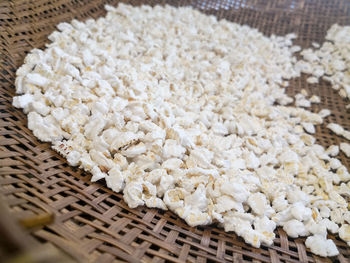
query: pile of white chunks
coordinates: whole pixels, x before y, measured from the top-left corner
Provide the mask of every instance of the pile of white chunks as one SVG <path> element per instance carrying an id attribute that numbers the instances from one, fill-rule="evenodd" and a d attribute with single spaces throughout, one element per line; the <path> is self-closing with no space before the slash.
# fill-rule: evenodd
<path id="1" fill-rule="evenodd" d="M 70 23 L 61 23 L 49 37 L 52 42 L 43 50 L 34 49 L 26 58 L 24 65 L 17 70 L 16 90 L 19 95 L 12 102 L 28 115 L 28 126 L 39 140 L 52 143 L 54 149 L 64 156 L 72 166 L 78 166 L 92 174 L 92 181 L 104 179 L 108 187 L 117 192 L 123 192 L 124 199 L 131 208 L 143 205 L 171 210 L 186 221 L 190 226 L 205 225 L 217 222 L 227 231 L 233 231 L 252 246 L 271 245 L 275 237 L 274 229 L 281 225 L 290 237 L 308 236 L 305 243 L 313 253 L 324 256 L 333 256 L 339 253 L 333 241 L 327 238 L 327 231 L 337 234 L 350 245 L 350 213 L 348 208 L 350 176 L 345 166 L 335 157 L 340 150 L 334 145 L 327 149 L 315 143 L 315 138 L 311 135 L 315 125 L 321 124 L 329 112 L 314 113 L 302 108 L 290 106 L 293 100 L 284 93 L 289 80 L 300 75 L 293 53 L 301 48 L 292 45 L 293 34 L 267 37 L 254 29 L 205 15 L 189 7 L 149 6 L 134 7 L 121 4 L 116 8 L 107 5 L 107 15 L 96 20 L 89 19 L 85 23 L 74 20 Z"/>

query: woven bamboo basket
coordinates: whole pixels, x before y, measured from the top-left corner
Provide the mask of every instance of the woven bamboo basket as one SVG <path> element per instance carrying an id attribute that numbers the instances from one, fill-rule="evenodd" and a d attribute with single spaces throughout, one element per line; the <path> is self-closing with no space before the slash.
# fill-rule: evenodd
<path id="1" fill-rule="evenodd" d="M 290 239 L 280 227 L 276 232 L 277 238 L 272 246 L 263 246 L 258 249 L 245 244 L 243 240 L 232 233 L 227 233 L 215 226 L 197 227 L 191 228 L 171 212 L 145 208 L 130 209 L 124 202 L 121 195 L 108 190 L 104 183 L 91 183 L 89 174 L 68 165 L 66 161 L 51 149 L 49 144 L 38 141 L 26 126 L 27 120 L 25 114 L 11 105 L 14 90 L 15 71 L 22 64 L 26 53 L 35 47 L 41 48 L 48 42 L 47 37 L 55 28 L 57 23 L 75 18 L 81 20 L 96 18 L 105 14 L 104 4 L 117 5 L 118 1 L 90 0 L 0 0 L 0 195 L 2 200 L 0 222 L 0 261 L 5 262 L 112 262 L 295 262 L 350 262 L 350 248 L 337 237 L 331 235 L 341 254 L 334 258 L 324 258 L 313 255 L 304 245 L 305 238 Z M 338 0 L 281 0 L 277 1 L 261 0 L 245 0 L 139 1 L 123 1 L 133 5 L 152 4 L 191 5 L 203 12 L 241 24 L 247 24 L 258 29 L 268 35 L 294 32 L 299 36 L 295 43 L 305 47 L 310 47 L 313 41 L 322 43 L 326 32 L 332 24 L 337 23 L 343 25 L 350 24 L 350 1 Z M 317 141 L 324 146 L 341 143 L 343 139 L 331 133 L 326 127 L 327 122 L 335 122 L 350 130 L 350 113 L 345 111 L 345 106 L 349 101 L 343 100 L 325 81 L 315 85 L 306 83 L 306 75 L 292 81 L 286 93 L 294 95 L 303 88 L 321 97 L 322 104 L 312 106 L 312 111 L 318 111 L 323 108 L 331 109 L 332 115 L 328 117 L 323 125 L 317 127 Z M 350 160 L 340 153 L 339 159 L 350 169 Z M 34 256 L 47 251 L 46 256 L 38 258 Z"/>

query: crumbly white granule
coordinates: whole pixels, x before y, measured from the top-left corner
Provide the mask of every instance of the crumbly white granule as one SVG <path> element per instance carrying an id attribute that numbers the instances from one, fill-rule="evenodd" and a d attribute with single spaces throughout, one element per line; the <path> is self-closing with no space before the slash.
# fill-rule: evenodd
<path id="1" fill-rule="evenodd" d="M 300 60 L 296 65 L 296 68 L 307 74 L 311 74 L 314 75 L 306 80 L 310 83 L 317 83 L 320 77 L 328 81 L 332 84 L 333 89 L 338 90 L 340 96 L 344 98 L 350 99 L 350 26 L 341 26 L 335 23 L 328 31 L 326 37 L 327 41 L 322 44 L 322 46 L 313 45 L 315 49 L 306 49 L 301 52 L 304 60 Z"/>
<path id="2" fill-rule="evenodd" d="M 345 129 L 340 125 L 335 123 L 329 123 L 327 126 L 328 130 L 329 129 L 337 135 L 341 136 L 348 140 L 350 140 L 350 131 L 349 131 Z"/>
<path id="3" fill-rule="evenodd" d="M 327 229 L 336 233 L 339 229 L 338 224 L 346 225 L 350 217 L 345 196 L 349 194 L 349 173 L 339 160 L 332 158 L 336 149 L 326 150 L 316 143 L 312 134 L 327 112 L 316 114 L 301 108 L 286 106 L 294 100 L 286 95 L 284 89 L 290 78 L 300 76 L 294 67 L 295 59 L 292 53 L 300 49 L 291 45 L 294 34 L 267 37 L 254 29 L 204 15 L 188 7 L 137 7 L 121 4 L 116 8 L 107 6 L 107 15 L 97 20 L 88 20 L 84 23 L 74 20 L 70 23 L 61 23 L 49 37 L 52 42 L 43 50 L 34 49 L 26 58 L 24 65 L 17 70 L 16 89 L 19 96 L 14 98 L 13 104 L 28 113 L 28 126 L 41 141 L 52 142 L 54 149 L 67 158 L 70 165 L 77 165 L 92 174 L 92 181 L 105 179 L 107 186 L 116 192 L 123 191 L 125 201 L 131 208 L 143 205 L 171 210 L 192 226 L 210 224 L 217 221 L 227 231 L 234 231 L 248 243 L 256 247 L 262 244 L 272 245 L 275 235 L 275 226 L 282 226 L 291 237 L 315 235 L 316 244 L 309 238 L 310 248 L 314 253 L 331 256 L 339 253 L 332 241 L 326 239 Z M 327 251 L 323 246 L 332 246 Z"/>

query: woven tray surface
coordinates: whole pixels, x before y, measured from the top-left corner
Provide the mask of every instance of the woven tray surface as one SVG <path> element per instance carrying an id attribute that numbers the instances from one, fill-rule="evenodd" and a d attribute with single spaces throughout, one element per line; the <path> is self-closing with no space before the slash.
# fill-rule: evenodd
<path id="1" fill-rule="evenodd" d="M 121 195 L 108 190 L 104 183 L 90 183 L 90 175 L 79 169 L 70 167 L 67 162 L 50 148 L 50 144 L 38 141 L 27 127 L 27 120 L 25 114 L 11 105 L 14 94 L 15 71 L 22 64 L 26 53 L 35 47 L 41 48 L 48 42 L 47 37 L 55 28 L 57 23 L 75 18 L 81 20 L 96 18 L 105 14 L 104 7 L 106 3 L 117 5 L 118 1 L 74 0 L 16 0 L 12 1 L 0 0 L 0 7 L 0 194 L 10 208 L 13 218 L 28 218 L 46 213 L 52 213 L 55 217 L 53 222 L 46 225 L 33 227 L 28 230 L 32 240 L 38 243 L 50 243 L 61 249 L 78 261 L 85 262 L 113 262 L 121 260 L 131 262 L 296 262 L 350 262 L 350 248 L 338 238 L 332 236 L 341 254 L 334 258 L 328 259 L 312 255 L 304 245 L 305 239 L 300 238 L 296 239 L 289 238 L 281 228 L 276 231 L 277 238 L 271 247 L 263 246 L 259 249 L 251 247 L 233 233 L 227 233 L 214 226 L 191 228 L 171 212 L 145 208 L 130 209 L 124 202 Z M 191 5 L 203 12 L 241 24 L 247 24 L 258 29 L 268 35 L 294 32 L 299 36 L 295 43 L 304 47 L 310 47 L 313 41 L 323 43 L 326 32 L 332 24 L 350 25 L 350 1 L 334 0 L 288 0 L 270 1 L 266 0 L 182 1 L 123 1 L 134 5 L 149 4 Z M 321 97 L 322 104 L 312 106 L 312 111 L 328 108 L 333 112 L 321 126 L 317 126 L 316 139 L 324 146 L 341 143 L 343 139 L 331 133 L 325 126 L 330 122 L 335 122 L 350 130 L 350 114 L 344 110 L 349 101 L 344 100 L 325 81 L 312 85 L 307 83 L 305 75 L 292 81 L 286 92 L 291 95 L 298 93 L 302 88 Z M 350 169 L 350 160 L 341 153 L 338 157 Z"/>

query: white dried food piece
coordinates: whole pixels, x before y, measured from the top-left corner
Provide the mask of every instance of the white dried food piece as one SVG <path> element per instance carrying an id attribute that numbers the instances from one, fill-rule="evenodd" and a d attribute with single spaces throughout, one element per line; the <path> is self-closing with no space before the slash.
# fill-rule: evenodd
<path id="1" fill-rule="evenodd" d="M 45 78 L 45 77 L 38 73 L 28 73 L 26 76 L 26 81 L 27 83 L 35 85 L 41 87 L 46 87 L 49 83 L 49 79 Z"/>
<path id="2" fill-rule="evenodd" d="M 240 203 L 242 203 L 246 201 L 248 199 L 249 195 L 249 190 L 248 192 L 244 185 L 245 184 L 242 184 L 230 181 L 230 182 L 222 184 L 220 189 L 223 194 L 230 195 L 237 201 Z"/>
<path id="3" fill-rule="evenodd" d="M 299 97 L 301 98 L 296 98 L 295 103 L 296 106 L 298 107 L 302 107 L 306 108 L 311 107 L 311 102 L 307 99 L 304 97 Z"/>
<path id="4" fill-rule="evenodd" d="M 323 118 L 325 118 L 331 115 L 331 111 L 328 109 L 322 109 L 318 114 Z"/>
<path id="5" fill-rule="evenodd" d="M 81 154 L 77 151 L 74 150 L 72 151 L 68 154 L 67 155 L 67 160 L 70 165 L 74 166 L 78 165 L 81 157 Z"/>
<path id="6" fill-rule="evenodd" d="M 304 205 L 308 205 L 310 202 L 310 196 L 301 190 L 297 188 L 293 188 L 295 189 L 289 189 L 291 190 L 287 191 L 287 200 L 288 200 L 290 204 L 294 204 L 298 202 L 300 202 L 304 204 Z"/>
<path id="7" fill-rule="evenodd" d="M 316 50 L 306 49 L 301 52 L 303 59 L 296 63 L 296 69 L 304 73 L 313 75 L 307 78 L 308 83 L 317 83 L 320 77 L 331 83 L 333 89 L 338 90 L 339 94 L 342 98 L 350 99 L 350 69 L 349 64 L 350 60 L 349 55 L 349 40 L 348 36 L 350 33 L 350 26 L 340 26 L 335 24 L 327 31 L 326 41 L 319 47 L 316 45 L 312 45 Z"/>
<path id="8" fill-rule="evenodd" d="M 272 205 L 273 208 L 278 212 L 280 212 L 286 210 L 289 205 L 288 201 L 286 200 L 284 195 L 281 195 L 276 198 L 274 198 Z"/>
<path id="9" fill-rule="evenodd" d="M 312 46 L 315 48 L 319 48 L 320 46 L 320 44 L 316 42 L 312 42 Z"/>
<path id="10" fill-rule="evenodd" d="M 291 208 L 291 213 L 295 219 L 296 219 L 299 221 L 306 221 L 310 219 L 312 215 L 312 210 L 304 205 L 304 204 L 300 202 L 295 202 Z"/>
<path id="11" fill-rule="evenodd" d="M 304 89 L 303 89 L 299 92 L 305 97 L 307 97 L 309 95 L 307 91 Z"/>
<path id="12" fill-rule="evenodd" d="M 338 233 L 339 228 L 338 224 L 335 223 L 331 221 L 327 218 L 323 219 L 317 224 L 323 225 L 325 226 L 327 230 L 334 234 L 337 233 Z"/>
<path id="13" fill-rule="evenodd" d="M 291 49 L 292 53 L 295 53 L 300 51 L 301 49 L 301 47 L 299 46 L 293 46 Z"/>
<path id="14" fill-rule="evenodd" d="M 339 254 L 339 252 L 336 246 L 332 240 L 322 236 L 320 235 L 314 235 L 308 237 L 305 242 L 306 247 L 308 247 L 311 251 L 312 252 L 316 254 L 324 257 L 328 257 L 335 256 Z"/>
<path id="15" fill-rule="evenodd" d="M 350 157 L 350 144 L 348 143 L 340 143 L 340 144 L 339 146 L 341 151 L 345 153 L 344 154 L 348 157 Z"/>
<path id="16" fill-rule="evenodd" d="M 333 157 L 338 155 L 339 153 L 339 146 L 337 145 L 332 145 L 328 147 L 326 151 L 327 154 Z"/>
<path id="17" fill-rule="evenodd" d="M 122 172 L 119 168 L 120 167 L 114 167 L 108 171 L 108 176 L 105 177 L 106 182 L 107 186 L 113 190 L 113 191 L 117 192 L 121 191 L 124 187 L 125 184 L 126 174 Z"/>
<path id="18" fill-rule="evenodd" d="M 343 240 L 349 244 L 350 242 L 350 225 L 348 224 L 343 224 L 339 229 L 339 237 Z"/>
<path id="19" fill-rule="evenodd" d="M 27 93 L 21 96 L 18 96 L 13 98 L 13 106 L 17 107 L 18 108 L 23 108 L 24 110 L 24 112 L 28 112 L 31 104 L 34 100 L 34 96 L 31 94 Z"/>
<path id="20" fill-rule="evenodd" d="M 254 221 L 254 229 L 259 232 L 261 233 L 266 237 L 262 238 L 262 239 L 264 243 L 272 245 L 273 244 L 273 240 L 275 237 L 274 231 L 276 227 L 276 223 L 273 221 L 268 219 L 268 217 L 264 216 L 265 217 L 256 218 Z"/>
<path id="21" fill-rule="evenodd" d="M 350 195 L 350 187 L 348 186 L 344 183 L 342 183 L 339 188 L 338 191 L 340 195 L 341 193 L 341 195 L 349 197 Z"/>
<path id="22" fill-rule="evenodd" d="M 346 182 L 350 180 L 350 174 L 347 169 L 344 165 L 342 165 L 338 168 L 337 169 L 336 174 L 339 176 L 340 180 Z"/>
<path id="23" fill-rule="evenodd" d="M 342 98 L 347 98 L 348 97 L 348 93 L 347 93 L 346 89 L 341 88 L 338 93 Z"/>
<path id="24" fill-rule="evenodd" d="M 133 208 L 141 205 L 171 210 L 192 226 L 219 223 L 227 231 L 233 231 L 252 246 L 271 245 L 275 237 L 274 230 L 276 226 L 283 226 L 288 234 L 294 237 L 315 234 L 323 236 L 315 246 L 314 253 L 332 255 L 337 252 L 332 247 L 328 252 L 323 246 L 332 244 L 326 239 L 327 229 L 333 232 L 344 231 L 335 226 L 349 221 L 350 215 L 345 201 L 349 194 L 350 174 L 340 161 L 331 157 L 337 154 L 337 148 L 323 149 L 312 135 L 330 111 L 325 109 L 316 114 L 302 108 L 319 102 L 317 95 L 310 98 L 305 90 L 295 96 L 296 107 L 289 106 L 294 100 L 285 93 L 289 79 L 300 76 L 300 72 L 307 72 L 317 79 L 329 71 L 318 64 L 323 61 L 311 49 L 302 52 L 310 61 L 297 61 L 293 54 L 301 48 L 292 44 L 293 35 L 266 37 L 255 29 L 205 15 L 189 7 L 151 6 L 134 7 L 120 3 L 117 8 L 106 6 L 107 16 L 84 22 L 61 23 L 49 37 L 52 42 L 43 50 L 34 49 L 26 58 L 24 65 L 17 70 L 16 87 L 17 96 L 13 100 L 13 105 L 23 109 L 28 115 L 28 126 L 41 141 L 51 142 L 54 149 L 66 158 L 70 165 L 76 165 L 92 174 L 92 182 L 104 179 L 108 187 L 117 192 L 122 192 L 126 203 Z M 332 80 L 342 93 L 347 91 L 342 73 Z M 339 70 L 347 64 L 339 56 L 330 68 Z M 342 136 L 349 136 L 344 129 Z"/>
<path id="25" fill-rule="evenodd" d="M 309 100 L 310 100 L 311 104 L 312 103 L 318 104 L 322 102 L 321 101 L 320 97 L 316 95 L 312 95 Z"/>
<path id="26" fill-rule="evenodd" d="M 91 169 L 92 178 L 91 179 L 92 182 L 95 182 L 102 179 L 106 177 L 107 174 L 101 171 L 101 169 L 96 165 L 94 165 Z"/>
<path id="27" fill-rule="evenodd" d="M 314 219 L 308 220 L 310 221 L 305 222 L 305 226 L 307 230 L 310 234 L 317 235 L 319 235 L 325 238 L 327 237 L 327 227 L 323 224 L 319 224 L 319 222 L 316 223 Z"/>
<path id="28" fill-rule="evenodd" d="M 123 195 L 124 199 L 127 203 L 130 208 L 136 208 L 136 207 L 144 204 L 144 200 L 142 200 L 143 186 L 141 182 L 135 182 L 137 181 L 133 182 L 127 183 L 123 191 Z"/>
<path id="29" fill-rule="evenodd" d="M 343 133 L 342 134 L 342 135 L 345 139 L 350 140 L 350 131 L 344 129 Z"/>
<path id="30" fill-rule="evenodd" d="M 327 126 L 327 128 L 334 132 L 334 133 L 338 135 L 342 135 L 343 131 L 344 133 L 344 128 L 338 124 L 334 123 L 329 123 Z"/>
<path id="31" fill-rule="evenodd" d="M 350 224 L 350 212 L 348 211 L 343 214 L 344 220 L 345 223 Z M 348 244 L 349 246 L 349 241 Z"/>
<path id="32" fill-rule="evenodd" d="M 227 211 L 233 210 L 240 212 L 244 212 L 244 208 L 242 204 L 234 200 L 235 199 L 230 196 L 226 195 L 222 195 L 217 198 L 216 199 L 216 203 L 214 207 L 216 213 L 223 213 Z"/>
<path id="33" fill-rule="evenodd" d="M 311 134 L 314 134 L 316 131 L 314 125 L 311 123 L 303 122 L 301 123 L 305 131 Z"/>
<path id="34" fill-rule="evenodd" d="M 320 211 L 320 215 L 324 218 L 328 218 L 330 215 L 330 210 L 331 212 L 330 208 L 326 207 L 328 206 L 325 206 L 321 207 Z"/>
<path id="35" fill-rule="evenodd" d="M 294 238 L 296 238 L 300 236 L 305 236 L 309 233 L 308 232 L 303 223 L 295 219 L 293 219 L 284 223 L 283 228 L 284 231 L 290 236 Z"/>
<path id="36" fill-rule="evenodd" d="M 313 76 L 312 77 L 308 77 L 307 80 L 307 82 L 311 84 L 315 84 L 318 83 L 318 78 Z M 311 101 L 311 97 L 310 100 L 313 104 L 314 102 Z"/>
<path id="37" fill-rule="evenodd" d="M 341 162 L 337 159 L 336 158 L 332 158 L 328 161 L 330 162 L 328 163 L 330 168 L 334 170 L 336 170 L 342 167 L 342 166 Z M 338 152 L 339 154 L 339 151 Z"/>
<path id="38" fill-rule="evenodd" d="M 248 198 L 248 204 L 252 209 L 255 214 L 260 216 L 271 213 L 271 209 L 272 209 L 268 203 L 268 201 L 265 195 L 261 193 L 258 192 L 258 193 L 251 194 Z"/>
<path id="39" fill-rule="evenodd" d="M 59 141 L 63 139 L 63 132 L 57 124 L 52 116 L 44 117 L 43 117 L 34 111 L 32 111 L 28 113 L 28 128 L 32 130 L 34 135 L 40 140 L 44 142 L 52 142 Z"/>

